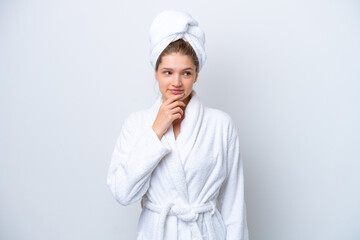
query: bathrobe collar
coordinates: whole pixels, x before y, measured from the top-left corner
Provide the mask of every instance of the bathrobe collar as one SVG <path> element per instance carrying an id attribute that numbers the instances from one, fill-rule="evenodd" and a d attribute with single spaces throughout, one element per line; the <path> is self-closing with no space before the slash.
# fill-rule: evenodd
<path id="1" fill-rule="evenodd" d="M 183 197 L 188 201 L 188 194 L 185 171 L 184 172 L 184 167 L 187 163 L 190 154 L 195 144 L 201 125 L 203 118 L 204 111 L 204 107 L 200 101 L 196 91 L 192 89 L 191 98 L 187 105 L 185 109 L 185 118 L 181 121 L 180 133 L 175 141 L 173 129 L 173 125 L 171 124 L 168 130 L 164 135 L 161 140 L 162 143 L 170 149 L 173 150 L 172 151 L 166 161 L 170 172 L 171 171 L 173 180 L 176 187 Z M 163 96 L 159 95 L 156 100 L 152 107 L 152 124 L 155 120 L 159 109 L 162 103 L 162 97 Z"/>

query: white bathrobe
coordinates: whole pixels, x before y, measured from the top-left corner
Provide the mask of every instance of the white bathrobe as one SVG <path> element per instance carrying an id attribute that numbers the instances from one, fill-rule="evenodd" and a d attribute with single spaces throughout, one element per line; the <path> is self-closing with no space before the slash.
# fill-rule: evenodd
<path id="1" fill-rule="evenodd" d="M 135 112 L 129 115 L 124 121 L 112 155 L 107 179 L 107 183 L 115 199 L 122 205 L 126 205 L 141 201 L 142 210 L 137 227 L 137 240 L 155 240 L 159 239 L 180 240 L 202 239 L 211 240 L 249 240 L 246 216 L 246 208 L 244 198 L 244 186 L 242 160 L 239 148 L 239 138 L 236 125 L 228 114 L 220 110 L 204 106 L 200 101 L 194 89 L 191 94 L 191 98 L 185 109 L 185 117 L 181 123 L 180 133 L 175 140 L 172 124 L 160 141 L 152 127 L 163 98 L 159 96 L 151 108 Z"/>

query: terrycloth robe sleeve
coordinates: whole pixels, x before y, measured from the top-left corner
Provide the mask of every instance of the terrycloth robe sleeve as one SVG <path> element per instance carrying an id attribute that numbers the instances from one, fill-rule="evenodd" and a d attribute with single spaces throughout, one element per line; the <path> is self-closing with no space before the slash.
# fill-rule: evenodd
<path id="1" fill-rule="evenodd" d="M 239 143 L 239 137 L 236 130 L 233 127 L 233 136 L 230 140 L 227 151 L 228 164 L 227 168 L 228 170 L 227 177 L 223 183 L 220 190 L 218 199 L 220 207 L 220 211 L 225 223 L 227 233 L 226 240 L 249 240 L 249 235 L 247 225 L 246 212 L 246 208 L 244 196 L 244 184 L 243 169 L 242 156 L 240 152 Z"/>
<path id="2" fill-rule="evenodd" d="M 120 134 L 116 142 L 111 158 L 110 166 L 108 170 L 107 180 L 107 184 L 116 200 L 123 205 L 127 205 L 139 201 L 148 190 L 151 178 L 151 174 L 161 160 L 170 150 L 162 144 L 162 143 L 151 126 L 136 126 L 136 124 L 129 116 L 123 123 Z"/>

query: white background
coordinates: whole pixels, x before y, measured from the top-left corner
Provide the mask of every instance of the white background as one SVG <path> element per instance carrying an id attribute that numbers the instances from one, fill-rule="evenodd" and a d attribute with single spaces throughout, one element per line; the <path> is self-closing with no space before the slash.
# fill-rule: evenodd
<path id="1" fill-rule="evenodd" d="M 149 59 L 148 29 L 154 17 L 164 9 L 186 10 L 197 20 L 206 34 L 207 61 L 194 88 L 205 105 L 220 109 L 230 114 L 237 124 L 240 134 L 245 173 L 245 189 L 251 240 L 360 240 L 360 136 L 360 2 L 353 0 L 323 1 L 319 0 L 191 1 L 91 1 L 87 0 L 47 1 L 0 0 L 0 240 L 99 240 L 134 239 L 140 204 L 124 207 L 116 202 L 106 185 L 106 176 L 111 154 L 123 120 L 130 112 L 151 107 L 158 92 Z"/>

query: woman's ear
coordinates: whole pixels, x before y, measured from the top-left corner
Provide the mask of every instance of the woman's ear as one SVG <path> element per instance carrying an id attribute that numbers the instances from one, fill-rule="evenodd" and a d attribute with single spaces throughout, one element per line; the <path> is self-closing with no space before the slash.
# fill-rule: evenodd
<path id="1" fill-rule="evenodd" d="M 198 76 L 199 73 L 197 72 L 196 74 L 194 84 L 197 80 Z"/>

